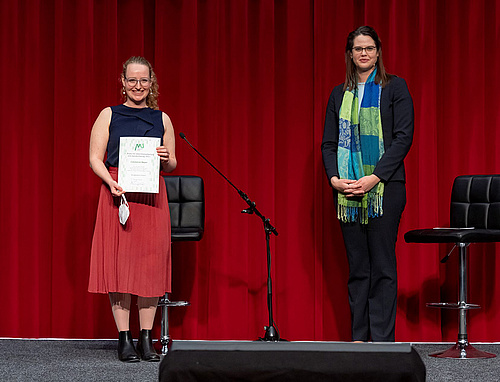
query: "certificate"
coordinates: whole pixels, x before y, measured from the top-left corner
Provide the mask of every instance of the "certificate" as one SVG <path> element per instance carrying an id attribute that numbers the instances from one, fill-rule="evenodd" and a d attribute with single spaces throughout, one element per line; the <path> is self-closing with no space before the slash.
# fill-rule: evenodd
<path id="1" fill-rule="evenodd" d="M 159 188 L 160 158 L 155 149 L 161 145 L 161 138 L 141 137 L 120 137 L 119 154 L 118 179 L 118 184 L 127 192 L 159 193 Z"/>

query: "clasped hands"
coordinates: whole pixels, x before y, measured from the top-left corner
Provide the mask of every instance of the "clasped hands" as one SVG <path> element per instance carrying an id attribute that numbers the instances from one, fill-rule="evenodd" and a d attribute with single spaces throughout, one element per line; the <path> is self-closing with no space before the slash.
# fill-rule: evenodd
<path id="1" fill-rule="evenodd" d="M 372 175 L 364 176 L 358 180 L 344 179 L 340 179 L 335 176 L 331 178 L 331 184 L 333 188 L 342 193 L 347 197 L 361 197 L 367 193 L 380 182 L 380 178 L 373 174 Z"/>

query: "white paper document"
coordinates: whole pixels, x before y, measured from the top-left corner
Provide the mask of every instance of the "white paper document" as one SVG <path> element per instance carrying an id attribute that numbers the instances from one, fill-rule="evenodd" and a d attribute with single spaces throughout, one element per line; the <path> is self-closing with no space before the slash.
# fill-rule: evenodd
<path id="1" fill-rule="evenodd" d="M 159 187 L 160 158 L 157 153 L 156 148 L 161 145 L 161 139 L 148 137 L 120 137 L 118 176 L 118 184 L 127 192 L 159 193 Z"/>

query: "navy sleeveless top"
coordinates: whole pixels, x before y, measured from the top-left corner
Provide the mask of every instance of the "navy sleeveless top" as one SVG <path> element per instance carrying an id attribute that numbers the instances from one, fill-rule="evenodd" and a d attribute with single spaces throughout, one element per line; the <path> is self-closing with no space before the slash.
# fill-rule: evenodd
<path id="1" fill-rule="evenodd" d="M 107 159 L 105 163 L 106 167 L 118 167 L 119 155 L 119 145 L 120 137 L 154 137 L 161 138 L 161 146 L 163 142 L 164 129 L 161 111 L 148 108 L 133 108 L 122 105 L 111 106 L 112 114 L 111 121 L 109 127 L 109 136 L 107 148 Z"/>

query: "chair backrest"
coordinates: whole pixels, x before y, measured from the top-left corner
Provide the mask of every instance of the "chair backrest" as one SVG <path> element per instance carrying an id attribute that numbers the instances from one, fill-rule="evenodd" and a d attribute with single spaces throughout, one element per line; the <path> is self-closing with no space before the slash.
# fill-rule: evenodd
<path id="1" fill-rule="evenodd" d="M 202 238 L 204 231 L 205 210 L 204 203 L 204 186 L 202 178 L 194 176 L 181 175 L 183 176 L 164 176 L 167 192 L 171 221 L 171 237 L 172 241 L 197 241 Z"/>
<path id="2" fill-rule="evenodd" d="M 500 229 L 500 175 L 466 175 L 456 177 L 452 189 L 450 213 L 450 226 L 455 228 L 472 227 L 480 229 Z"/>

